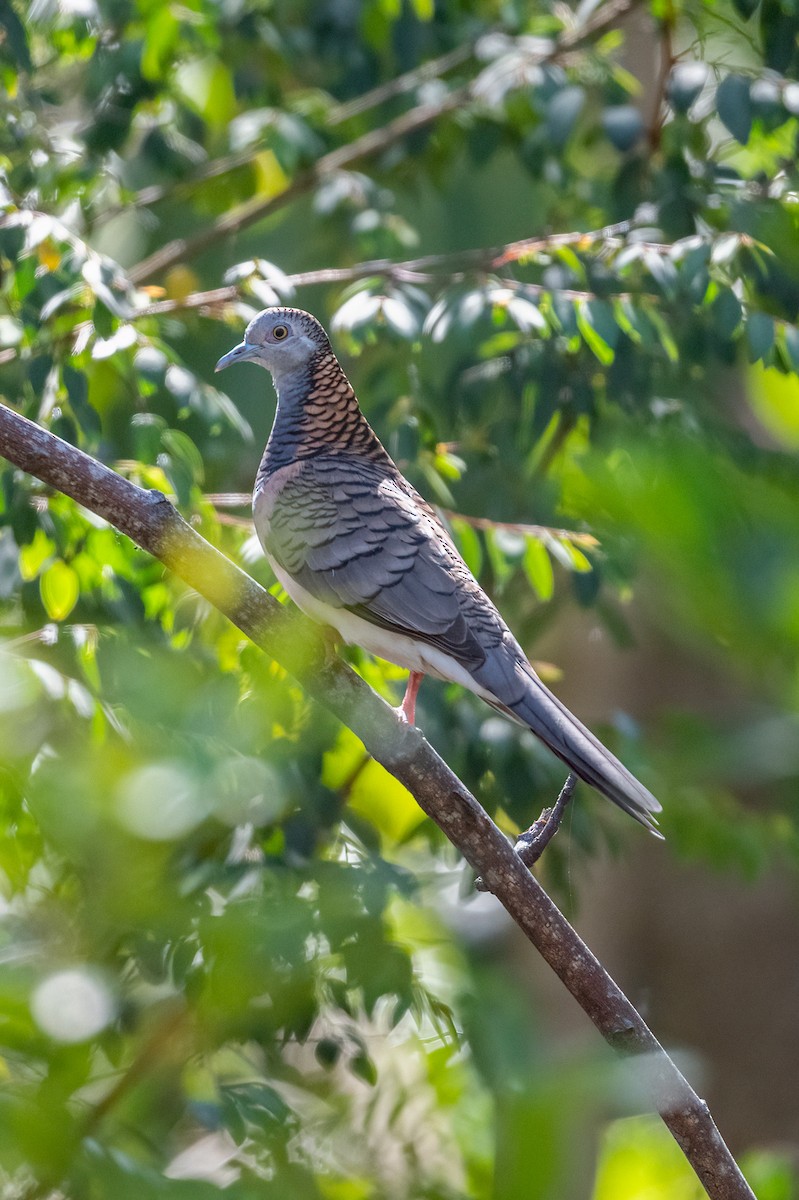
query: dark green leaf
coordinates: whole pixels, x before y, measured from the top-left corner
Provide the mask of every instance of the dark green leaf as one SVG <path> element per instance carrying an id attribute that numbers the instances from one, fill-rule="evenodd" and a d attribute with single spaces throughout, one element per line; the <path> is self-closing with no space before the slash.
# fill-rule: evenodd
<path id="1" fill-rule="evenodd" d="M 773 346 L 775 337 L 775 328 L 773 319 L 765 313 L 753 312 L 746 318 L 746 336 L 749 353 L 749 361 L 754 362 L 760 359 L 765 359 Z"/>
<path id="2" fill-rule="evenodd" d="M 630 105 L 621 105 L 611 108 L 605 109 L 602 116 L 602 126 L 608 138 L 617 149 L 623 152 L 630 150 L 641 138 L 645 131 L 645 125 L 640 113 L 636 108 Z"/>
<path id="3" fill-rule="evenodd" d="M 26 31 L 24 26 L 14 9 L 10 0 L 0 0 L 0 27 L 4 32 L 3 41 L 10 52 L 10 60 L 13 65 L 27 71 L 32 71 L 32 64 Z"/>
<path id="4" fill-rule="evenodd" d="M 742 317 L 742 305 L 732 290 L 728 288 L 722 288 L 712 304 L 711 309 L 716 330 L 723 337 L 728 339 L 732 337 L 740 325 Z"/>
<path id="5" fill-rule="evenodd" d="M 578 86 L 568 86 L 563 88 L 554 95 L 548 106 L 547 113 L 547 132 L 550 142 L 557 147 L 563 146 L 569 139 L 585 104 L 586 97 L 583 88 Z"/>
<path id="6" fill-rule="evenodd" d="M 352 1073 L 372 1087 L 377 1084 L 377 1071 L 373 1061 L 364 1051 L 354 1056 L 350 1061 L 349 1065 Z"/>
<path id="7" fill-rule="evenodd" d="M 670 103 L 676 112 L 687 113 L 694 102 L 702 91 L 708 78 L 708 69 L 705 63 L 699 62 L 677 64 L 672 70 L 667 87 L 667 95 Z"/>
<path id="8" fill-rule="evenodd" d="M 717 88 L 716 102 L 719 118 L 736 140 L 745 145 L 749 139 L 752 123 L 752 111 L 750 101 L 750 85 L 748 79 L 740 75 L 730 74 L 724 78 Z"/>

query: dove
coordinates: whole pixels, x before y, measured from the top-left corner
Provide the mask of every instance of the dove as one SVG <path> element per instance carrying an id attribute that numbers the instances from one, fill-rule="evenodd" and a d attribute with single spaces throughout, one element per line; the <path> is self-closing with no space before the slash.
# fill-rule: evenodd
<path id="1" fill-rule="evenodd" d="M 334 629 L 342 639 L 411 672 L 399 716 L 414 724 L 417 692 L 425 674 L 462 685 L 496 709 L 534 732 L 573 772 L 655 834 L 660 803 L 542 682 L 496 607 L 469 570 L 437 513 L 403 476 L 364 417 L 354 391 L 321 324 L 308 312 L 288 307 L 271 307 L 258 314 L 247 326 L 244 339 L 217 362 L 215 370 L 250 361 L 270 371 L 278 399 L 274 423 L 254 482 L 253 509 L 255 529 L 271 567 L 290 598 L 312 619 Z"/>

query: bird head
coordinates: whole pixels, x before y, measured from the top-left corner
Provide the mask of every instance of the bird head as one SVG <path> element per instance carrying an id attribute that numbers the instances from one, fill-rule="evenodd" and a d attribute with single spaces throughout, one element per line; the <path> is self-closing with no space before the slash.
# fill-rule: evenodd
<path id="1" fill-rule="evenodd" d="M 315 355 L 330 349 L 329 340 L 321 324 L 310 314 L 302 310 L 284 307 L 272 307 L 261 312 L 247 325 L 244 340 L 217 361 L 215 370 L 220 371 L 237 362 L 254 362 L 270 371 L 276 384 L 284 377 L 303 370 Z"/>

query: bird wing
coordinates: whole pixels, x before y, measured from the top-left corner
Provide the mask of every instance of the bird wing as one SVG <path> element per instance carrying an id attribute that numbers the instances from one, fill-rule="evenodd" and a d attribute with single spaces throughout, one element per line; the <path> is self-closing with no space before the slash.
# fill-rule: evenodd
<path id="1" fill-rule="evenodd" d="M 401 476 L 376 465 L 337 459 L 307 459 L 272 499 L 269 527 L 258 529 L 266 550 L 303 589 L 321 602 L 350 611 L 383 628 L 433 646 L 459 663 L 479 687 L 479 693 L 495 706 L 531 729 L 573 770 L 655 833 L 653 817 L 661 808 L 657 800 L 541 682 L 497 610 L 467 568 L 435 513 Z"/>
<path id="2" fill-rule="evenodd" d="M 400 475 L 392 475 L 382 466 L 351 462 L 340 457 L 329 460 L 317 458 L 304 462 L 300 471 L 284 484 L 273 503 L 268 531 L 262 537 L 266 549 L 292 578 L 319 601 L 346 609 L 387 630 L 422 640 L 451 656 L 473 673 L 509 630 L 467 569 L 440 520 Z"/>

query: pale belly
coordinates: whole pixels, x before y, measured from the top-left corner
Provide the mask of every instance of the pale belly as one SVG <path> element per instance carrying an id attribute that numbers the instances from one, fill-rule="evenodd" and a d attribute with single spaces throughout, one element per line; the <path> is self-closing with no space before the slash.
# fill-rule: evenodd
<path id="1" fill-rule="evenodd" d="M 266 556 L 277 578 L 290 597 L 307 616 L 319 623 L 333 627 L 346 643 L 360 646 L 372 654 L 413 672 L 430 675 L 445 681 L 457 683 L 484 699 L 493 700 L 491 694 L 477 683 L 464 667 L 449 655 L 419 640 L 381 628 L 345 609 L 335 607 L 320 601 L 295 581 L 267 552 Z"/>

